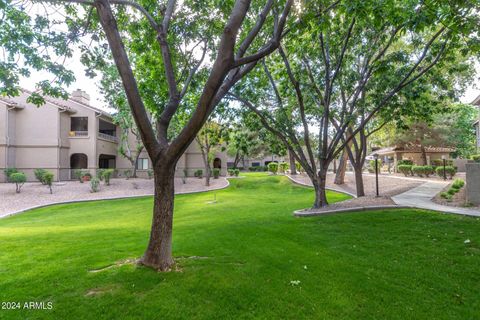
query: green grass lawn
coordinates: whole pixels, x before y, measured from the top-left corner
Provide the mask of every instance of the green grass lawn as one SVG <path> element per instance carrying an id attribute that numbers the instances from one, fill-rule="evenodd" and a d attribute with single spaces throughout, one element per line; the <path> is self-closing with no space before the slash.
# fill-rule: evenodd
<path id="1" fill-rule="evenodd" d="M 285 177 L 252 174 L 244 179 L 231 180 L 230 188 L 216 192 L 218 203 L 210 204 L 214 192 L 176 196 L 173 250 L 178 263 L 178 272 L 160 273 L 130 264 L 114 267 L 98 272 L 90 272 L 122 260 L 139 258 L 147 243 L 151 219 L 152 199 L 148 197 L 135 199 L 93 202 L 52 206 L 0 220 L 0 301 L 53 301 L 53 310 L 0 310 L 0 319 L 246 319 L 250 318 L 271 319 L 476 319 L 480 318 L 480 223 L 479 219 L 414 210 L 397 210 L 355 213 L 309 218 L 293 218 L 292 210 L 310 206 L 314 198 L 311 189 L 295 186 Z M 342 201 L 346 196 L 330 192 L 330 201 Z"/>

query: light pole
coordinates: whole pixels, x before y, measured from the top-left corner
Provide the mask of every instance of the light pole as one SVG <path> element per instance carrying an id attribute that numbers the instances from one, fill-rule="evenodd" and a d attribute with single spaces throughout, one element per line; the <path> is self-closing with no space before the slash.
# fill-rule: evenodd
<path id="1" fill-rule="evenodd" d="M 444 155 L 442 155 L 443 165 L 443 172 L 444 180 L 447 180 L 446 175 L 446 156 Z"/>
<path id="2" fill-rule="evenodd" d="M 376 184 L 376 197 L 379 197 L 379 191 L 378 174 L 378 154 L 374 154 L 373 156 L 375 161 L 375 168 Z"/>

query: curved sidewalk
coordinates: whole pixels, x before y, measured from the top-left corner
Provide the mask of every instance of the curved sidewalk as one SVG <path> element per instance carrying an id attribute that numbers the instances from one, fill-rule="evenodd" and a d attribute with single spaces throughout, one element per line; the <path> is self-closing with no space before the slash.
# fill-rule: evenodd
<path id="1" fill-rule="evenodd" d="M 433 182 L 427 182 L 419 186 L 403 193 L 392 197 L 392 200 L 398 205 L 443 212 L 480 217 L 480 210 L 466 208 L 445 206 L 433 202 L 432 200 L 438 193 L 442 191 L 445 186 L 445 183 Z"/>

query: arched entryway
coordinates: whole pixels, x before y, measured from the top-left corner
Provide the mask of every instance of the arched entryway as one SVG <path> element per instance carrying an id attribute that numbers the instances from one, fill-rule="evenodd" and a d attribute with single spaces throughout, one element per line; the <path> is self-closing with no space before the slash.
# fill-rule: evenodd
<path id="1" fill-rule="evenodd" d="M 80 153 L 75 153 L 70 156 L 70 168 L 73 169 L 87 169 L 88 167 L 88 158 L 86 154 Z"/>
<path id="2" fill-rule="evenodd" d="M 213 168 L 221 169 L 221 159 L 219 158 L 215 158 L 213 162 Z"/>

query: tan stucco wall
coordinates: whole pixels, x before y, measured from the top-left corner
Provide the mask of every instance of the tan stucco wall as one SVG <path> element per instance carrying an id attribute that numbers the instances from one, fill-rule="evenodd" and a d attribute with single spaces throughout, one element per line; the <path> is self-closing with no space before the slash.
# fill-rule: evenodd
<path id="1" fill-rule="evenodd" d="M 55 174 L 55 178 L 63 180 L 69 179 L 71 174 L 70 163 L 71 156 L 78 153 L 87 155 L 88 160 L 88 169 L 94 174 L 99 164 L 99 158 L 101 154 L 116 156 L 116 168 L 120 170 L 130 169 L 131 165 L 129 161 L 119 154 L 119 144 L 106 139 L 98 138 L 99 118 L 111 123 L 111 118 L 106 114 L 80 103 L 70 100 L 66 101 L 53 99 L 55 103 L 48 101 L 45 105 L 38 107 L 25 102 L 30 93 L 23 93 L 22 96 L 7 99 L 16 102 L 25 108 L 8 111 L 8 126 L 7 122 L 7 103 L 0 99 L 0 182 L 4 181 L 3 169 L 7 167 L 15 167 L 19 170 L 26 173 L 29 180 L 34 181 L 33 169 L 44 168 Z M 183 176 L 183 169 L 187 168 L 191 176 L 196 169 L 205 169 L 198 145 L 194 142 L 180 159 L 177 165 L 176 176 Z M 71 117 L 88 117 L 88 136 L 70 136 L 71 122 Z M 222 160 L 222 175 L 226 174 L 227 157 L 225 152 L 219 152 L 215 155 Z M 147 170 L 139 170 L 137 174 L 141 177 L 147 177 Z M 143 151 L 140 158 L 148 158 L 147 152 Z M 129 139 L 134 147 L 134 136 L 130 134 Z M 120 133 L 117 127 L 116 137 L 120 140 Z M 153 167 L 149 159 L 149 170 Z M 8 153 L 7 144 L 9 144 Z"/>

